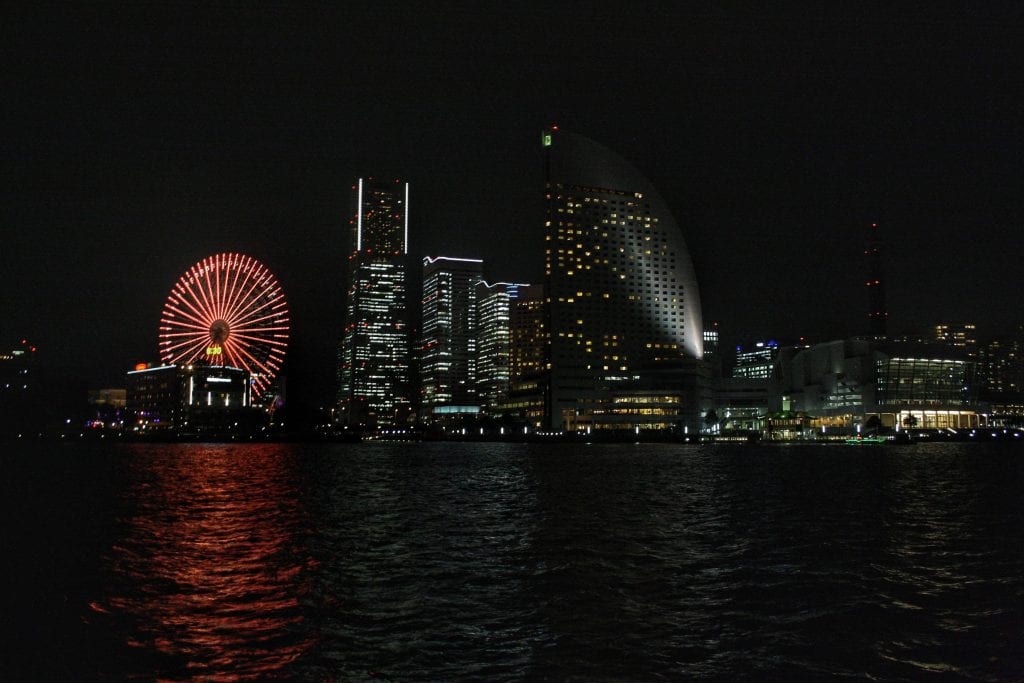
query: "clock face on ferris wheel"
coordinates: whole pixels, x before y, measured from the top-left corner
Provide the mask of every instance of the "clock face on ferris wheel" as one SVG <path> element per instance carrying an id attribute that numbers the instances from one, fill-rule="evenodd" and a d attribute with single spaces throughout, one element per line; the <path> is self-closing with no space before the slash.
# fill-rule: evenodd
<path id="1" fill-rule="evenodd" d="M 287 345 L 289 326 L 287 304 L 278 282 L 265 266 L 251 257 L 233 253 L 222 253 L 207 258 L 192 266 L 175 284 L 165 303 L 160 321 L 159 348 L 162 362 L 169 364 L 205 363 L 243 368 L 251 372 L 253 393 L 258 396 L 267 388 L 280 370 Z"/>

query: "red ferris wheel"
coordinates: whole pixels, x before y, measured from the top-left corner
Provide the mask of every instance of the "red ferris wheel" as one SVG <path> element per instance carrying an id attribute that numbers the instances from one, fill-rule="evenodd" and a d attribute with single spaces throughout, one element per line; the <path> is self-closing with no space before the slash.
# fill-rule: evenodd
<path id="1" fill-rule="evenodd" d="M 287 345 L 289 323 L 287 305 L 278 282 L 265 266 L 251 257 L 233 253 L 222 253 L 204 259 L 190 268 L 175 284 L 165 303 L 161 317 L 159 347 L 162 362 L 169 364 L 205 363 L 243 368 L 251 372 L 253 395 L 262 394 L 280 370 Z"/>

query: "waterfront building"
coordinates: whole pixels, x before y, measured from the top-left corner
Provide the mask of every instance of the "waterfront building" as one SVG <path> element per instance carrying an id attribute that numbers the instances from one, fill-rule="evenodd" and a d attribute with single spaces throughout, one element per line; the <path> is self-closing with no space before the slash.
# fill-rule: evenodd
<path id="1" fill-rule="evenodd" d="M 963 358 L 935 357 L 939 354 L 887 354 L 875 360 L 875 411 L 884 426 L 916 427 L 938 429 L 979 426 L 975 417 L 976 396 L 972 389 L 973 364 Z"/>
<path id="2" fill-rule="evenodd" d="M 398 180 L 386 182 L 360 178 L 353 187 L 353 211 L 350 220 L 351 252 L 348 259 L 348 277 L 344 327 L 339 352 L 338 391 L 338 422 L 354 426 L 381 426 L 397 423 L 399 411 L 409 403 L 409 349 L 407 333 L 406 270 L 409 217 L 409 185 Z"/>
<path id="3" fill-rule="evenodd" d="M 651 183 L 621 157 L 593 140 L 553 128 L 542 132 L 546 163 L 545 216 L 545 265 L 550 376 L 546 410 L 546 427 L 558 429 L 585 422 L 586 416 L 609 409 L 613 395 L 630 391 L 632 386 L 660 384 L 654 376 L 660 372 L 674 373 L 703 355 L 703 331 L 699 295 L 692 262 L 683 236 L 668 207 Z M 696 427 L 703 412 L 696 395 L 682 398 L 676 424 L 690 423 Z"/>
<path id="4" fill-rule="evenodd" d="M 765 418 L 771 410 L 770 394 L 772 386 L 768 378 L 718 377 L 713 382 L 713 401 L 714 409 L 719 421 L 718 426 L 720 433 L 726 434 L 732 432 L 761 432 L 765 426 Z"/>
<path id="5" fill-rule="evenodd" d="M 974 363 L 965 355 L 936 344 L 927 345 L 895 342 L 887 343 L 876 339 L 857 338 L 816 344 L 779 360 L 773 390 L 773 407 L 784 405 L 809 417 L 808 429 L 850 434 L 874 415 L 880 427 L 895 430 L 911 427 L 930 429 L 976 427 L 987 423 L 987 417 L 979 404 L 974 381 Z"/>
<path id="6" fill-rule="evenodd" d="M 261 421 L 262 410 L 252 404 L 251 374 L 244 369 L 218 365 L 193 364 L 150 367 L 144 365 L 127 373 L 125 398 L 126 430 L 142 434 L 163 434 L 169 436 L 184 436 L 210 434 L 251 433 Z"/>
<path id="7" fill-rule="evenodd" d="M 491 284 L 481 280 L 476 286 L 477 354 L 476 378 L 478 397 L 485 413 L 496 413 L 501 402 L 508 396 L 512 369 L 512 331 L 511 324 L 512 310 L 522 291 L 529 289 L 530 285 L 501 282 Z"/>
<path id="8" fill-rule="evenodd" d="M 440 256 L 428 257 L 423 262 L 422 326 L 420 352 L 421 405 L 426 416 L 456 413 L 478 413 L 480 405 L 477 383 L 477 329 L 476 318 L 477 286 L 482 280 L 483 260 Z"/>

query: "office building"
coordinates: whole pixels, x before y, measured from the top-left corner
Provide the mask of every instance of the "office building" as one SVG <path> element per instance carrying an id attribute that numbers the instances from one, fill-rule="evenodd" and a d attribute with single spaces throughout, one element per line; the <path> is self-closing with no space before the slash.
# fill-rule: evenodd
<path id="1" fill-rule="evenodd" d="M 532 428 L 544 428 L 550 365 L 547 359 L 547 313 L 544 288 L 542 284 L 518 285 L 516 299 L 510 299 L 509 322 L 510 332 L 509 367 L 509 394 L 499 403 L 499 412 L 506 416 L 519 419 Z"/>
<path id="2" fill-rule="evenodd" d="M 713 378 L 721 378 L 723 374 L 725 366 L 725 360 L 721 343 L 721 339 L 718 322 L 706 322 L 703 334 L 703 360 L 709 367 Z"/>
<path id="3" fill-rule="evenodd" d="M 450 413 L 479 412 L 480 403 L 477 392 L 477 336 L 476 313 L 477 286 L 482 280 L 482 260 L 439 256 L 424 258 L 423 266 L 422 325 L 420 351 L 421 408 L 425 415 Z"/>
<path id="4" fill-rule="evenodd" d="M 978 342 L 976 325 L 972 323 L 960 322 L 962 323 L 939 323 L 932 328 L 934 341 L 944 344 L 953 348 L 964 349 L 967 353 L 972 355 L 976 352 Z"/>
<path id="5" fill-rule="evenodd" d="M 348 261 L 348 279 L 344 329 L 339 351 L 338 392 L 338 421 L 346 425 L 375 427 L 394 424 L 400 420 L 400 411 L 409 405 L 409 373 L 407 323 L 406 255 L 408 250 L 409 202 L 409 185 L 398 180 L 386 182 L 360 178 L 353 188 L 353 210 L 350 222 L 351 251 Z"/>
<path id="6" fill-rule="evenodd" d="M 747 347 L 736 346 L 736 361 L 732 371 L 732 378 L 759 379 L 769 379 L 772 375 L 775 361 L 779 353 L 779 343 L 773 340 L 757 342 Z"/>
<path id="7" fill-rule="evenodd" d="M 977 347 L 978 379 L 981 395 L 989 406 L 992 414 L 1000 424 L 1015 426 L 1022 424 L 1021 416 L 1024 416 L 1024 325 L 1019 325 L 1012 334 L 988 340 Z"/>
<path id="8" fill-rule="evenodd" d="M 980 383 L 982 390 L 986 396 L 1009 394 L 1019 394 L 1024 396 L 1024 326 L 1020 326 L 1017 335 L 992 339 L 981 345 L 978 350 Z"/>
<path id="9" fill-rule="evenodd" d="M 550 369 L 547 360 L 547 313 L 544 286 L 539 284 L 522 285 L 518 289 L 518 296 L 510 302 L 510 380 L 514 382 L 524 378 L 539 375 Z"/>
<path id="10" fill-rule="evenodd" d="M 484 412 L 492 414 L 498 411 L 499 406 L 509 393 L 512 368 L 512 330 L 511 325 L 512 311 L 522 292 L 529 289 L 530 285 L 500 282 L 491 284 L 483 281 L 477 284 L 476 304 L 478 337 L 477 342 L 477 392 Z"/>

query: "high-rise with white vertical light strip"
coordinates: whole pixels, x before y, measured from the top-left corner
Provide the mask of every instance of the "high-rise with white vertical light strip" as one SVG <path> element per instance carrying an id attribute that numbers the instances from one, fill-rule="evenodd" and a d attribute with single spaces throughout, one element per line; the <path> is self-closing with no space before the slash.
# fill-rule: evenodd
<path id="1" fill-rule="evenodd" d="M 361 177 L 353 187 L 353 210 L 350 222 L 352 252 L 348 259 L 348 277 L 344 328 L 339 351 L 338 383 L 338 417 L 340 422 L 350 425 L 383 426 L 395 424 L 399 412 L 409 404 L 409 376 L 406 295 L 406 255 L 408 250 L 409 184 L 399 181 L 380 181 Z"/>

